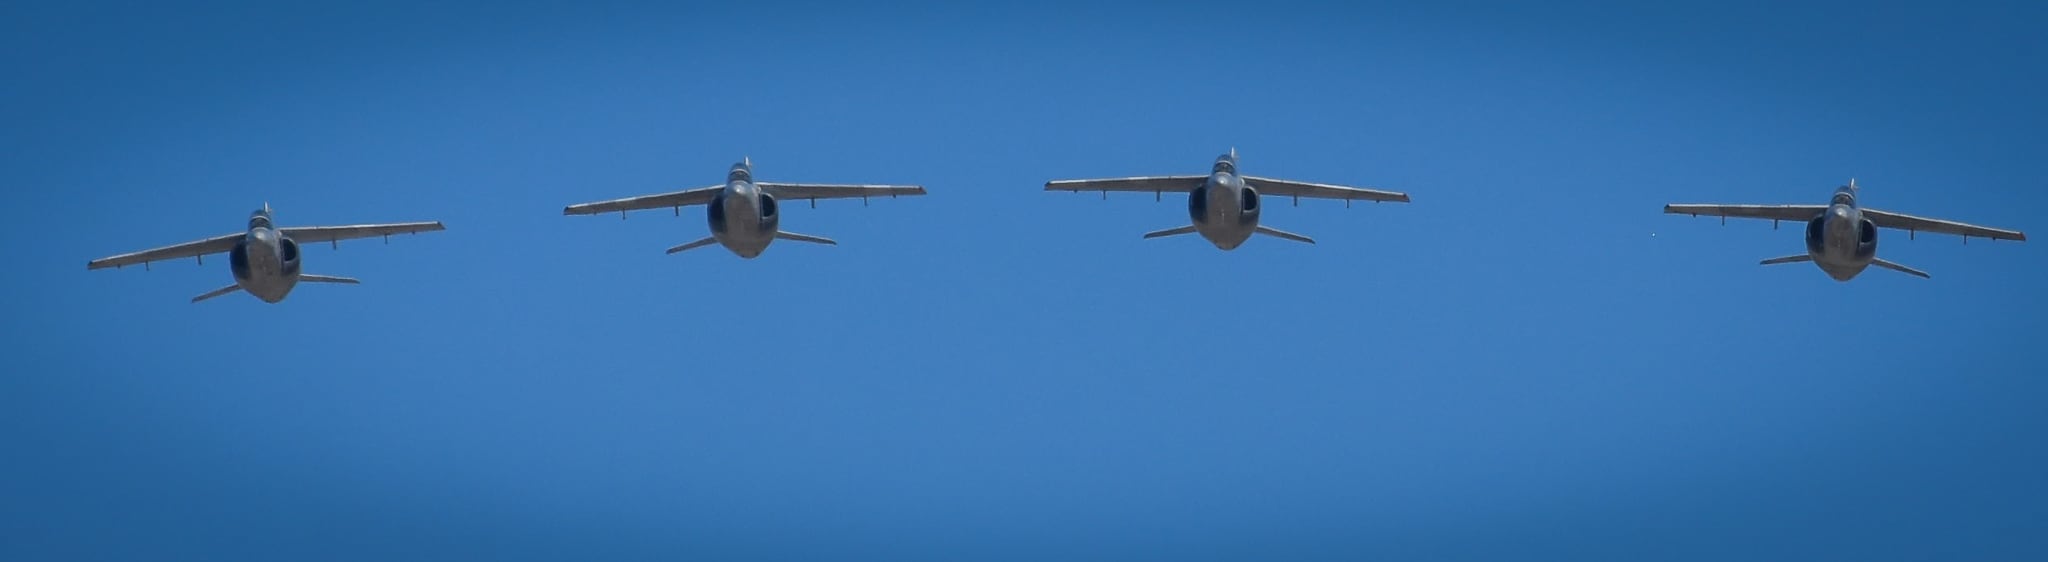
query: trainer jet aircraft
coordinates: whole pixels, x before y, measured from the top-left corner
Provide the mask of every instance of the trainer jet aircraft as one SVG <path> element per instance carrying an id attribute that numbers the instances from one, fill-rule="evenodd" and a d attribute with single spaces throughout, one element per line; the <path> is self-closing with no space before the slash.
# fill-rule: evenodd
<path id="1" fill-rule="evenodd" d="M 1046 191 L 1101 191 L 1106 199 L 1108 192 L 1153 192 L 1156 200 L 1165 192 L 1187 193 L 1191 225 L 1150 232 L 1143 235 L 1146 239 L 1197 233 L 1222 250 L 1233 250 L 1255 233 L 1311 244 L 1315 242 L 1309 237 L 1260 225 L 1261 196 L 1289 197 L 1297 205 L 1302 197 L 1346 200 L 1366 200 L 1378 202 L 1410 202 L 1409 196 L 1403 193 L 1239 175 L 1235 148 L 1216 159 L 1209 175 L 1164 176 L 1050 181 L 1045 186 Z"/>
<path id="2" fill-rule="evenodd" d="M 586 215 L 618 212 L 623 220 L 627 211 L 671 207 L 679 217 L 681 207 L 702 204 L 707 206 L 707 218 L 711 236 L 669 248 L 666 253 L 672 254 L 717 243 L 744 259 L 758 257 L 775 238 L 836 246 L 832 239 L 786 231 L 779 228 L 779 200 L 808 200 L 815 209 L 817 199 L 858 198 L 865 202 L 872 197 L 925 195 L 922 186 L 773 183 L 753 181 L 751 159 L 744 159 L 731 167 L 725 184 L 675 192 L 572 205 L 564 209 L 564 215 Z"/>
<path id="3" fill-rule="evenodd" d="M 241 290 L 269 303 L 281 302 L 299 282 L 357 284 L 357 279 L 301 273 L 300 244 L 326 242 L 338 246 L 338 241 L 392 235 L 445 230 L 440 222 L 423 222 L 337 226 L 277 228 L 273 225 L 270 207 L 266 204 L 249 218 L 248 230 L 181 244 L 93 260 L 87 264 L 88 270 L 141 264 L 147 267 L 150 262 L 191 257 L 203 264 L 203 255 L 226 252 L 235 283 L 192 298 L 194 303 Z"/>
<path id="4" fill-rule="evenodd" d="M 1908 230 L 1909 238 L 1922 231 L 1963 236 L 1965 244 L 1970 237 L 2023 241 L 2026 235 L 2017 231 L 1985 227 L 1938 219 L 1931 219 L 1860 207 L 1857 200 L 1858 188 L 1852 178 L 1847 185 L 1838 187 L 1828 205 L 1737 205 L 1683 204 L 1665 205 L 1664 212 L 1674 214 L 1720 216 L 1725 217 L 1768 219 L 1776 226 L 1779 221 L 1797 221 L 1805 223 L 1806 254 L 1762 260 L 1762 265 L 1804 262 L 1812 262 L 1836 281 L 1847 282 L 1872 264 L 1885 268 L 1924 278 L 1931 277 L 1925 272 L 1876 257 L 1878 227 Z"/>

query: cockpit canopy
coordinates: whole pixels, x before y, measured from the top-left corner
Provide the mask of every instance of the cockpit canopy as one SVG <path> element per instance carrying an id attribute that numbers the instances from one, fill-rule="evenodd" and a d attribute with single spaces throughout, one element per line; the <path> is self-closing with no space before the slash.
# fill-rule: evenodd
<path id="1" fill-rule="evenodd" d="M 1858 191 L 1855 179 L 1851 178 L 1846 185 L 1839 186 L 1835 192 L 1831 200 L 1831 205 L 1854 205 Z"/>
<path id="2" fill-rule="evenodd" d="M 1225 173 L 1236 174 L 1237 152 L 1233 146 L 1228 152 L 1218 157 L 1212 168 L 1212 173 Z"/>
<path id="3" fill-rule="evenodd" d="M 249 221 L 249 228 L 274 228 L 268 210 L 259 210 L 251 214 Z"/>
<path id="4" fill-rule="evenodd" d="M 744 164 L 735 164 L 728 173 L 728 182 L 735 181 L 743 181 L 752 182 L 750 167 Z"/>

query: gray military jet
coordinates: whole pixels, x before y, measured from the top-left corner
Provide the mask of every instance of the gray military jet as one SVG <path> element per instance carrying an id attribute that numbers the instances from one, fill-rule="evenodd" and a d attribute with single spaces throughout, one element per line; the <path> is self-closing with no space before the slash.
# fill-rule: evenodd
<path id="1" fill-rule="evenodd" d="M 226 252 L 235 283 L 195 297 L 190 301 L 195 303 L 239 290 L 245 291 L 267 303 L 281 302 L 299 282 L 357 284 L 357 279 L 301 273 L 300 244 L 326 242 L 338 246 L 338 241 L 381 236 L 387 238 L 391 235 L 445 230 L 440 222 L 423 222 L 337 226 L 277 228 L 273 223 L 268 203 L 253 213 L 244 232 L 227 234 L 191 242 L 93 260 L 88 263 L 88 270 L 142 264 L 146 269 L 150 262 L 191 257 L 203 264 L 203 255 Z"/>
<path id="2" fill-rule="evenodd" d="M 832 239 L 780 230 L 779 200 L 808 200 L 814 209 L 818 199 L 859 198 L 865 203 L 870 197 L 925 195 L 922 186 L 775 183 L 753 181 L 750 157 L 732 165 L 725 184 L 675 192 L 572 205 L 563 210 L 564 215 L 588 215 L 618 212 L 623 220 L 627 211 L 671 207 L 679 217 L 681 207 L 702 204 L 707 205 L 707 218 L 711 236 L 669 248 L 666 253 L 672 254 L 717 243 L 744 259 L 758 257 L 776 238 L 836 246 Z"/>
<path id="3" fill-rule="evenodd" d="M 1377 202 L 1410 202 L 1409 196 L 1404 193 L 1238 175 L 1237 152 L 1233 149 L 1216 159 L 1209 175 L 1164 176 L 1050 181 L 1045 184 L 1046 191 L 1101 191 L 1106 200 L 1108 192 L 1153 192 L 1157 201 L 1166 192 L 1187 193 L 1191 225 L 1150 232 L 1142 236 L 1147 239 L 1197 233 L 1222 250 L 1233 250 L 1255 233 L 1311 244 L 1315 241 L 1309 237 L 1260 225 L 1261 195 L 1291 198 L 1296 206 L 1302 197 L 1346 200 L 1347 208 L 1352 200 L 1367 200 Z"/>
<path id="4" fill-rule="evenodd" d="M 1664 212 L 1670 214 L 1721 216 L 1725 225 L 1726 217 L 1766 219 L 1773 221 L 1774 229 L 1780 221 L 1805 222 L 1806 254 L 1762 260 L 1761 265 L 1812 262 L 1833 279 L 1845 283 L 1872 265 L 1924 278 L 1931 278 L 1925 272 L 1876 257 L 1878 227 L 1908 230 L 1909 240 L 1922 231 L 1963 236 L 1965 244 L 1970 237 L 2024 241 L 2026 236 L 2022 232 L 1977 226 L 1951 221 L 1925 218 L 1860 207 L 1857 202 L 1858 188 L 1852 178 L 1847 185 L 1838 187 L 1828 205 L 1737 205 L 1683 204 L 1665 205 Z"/>

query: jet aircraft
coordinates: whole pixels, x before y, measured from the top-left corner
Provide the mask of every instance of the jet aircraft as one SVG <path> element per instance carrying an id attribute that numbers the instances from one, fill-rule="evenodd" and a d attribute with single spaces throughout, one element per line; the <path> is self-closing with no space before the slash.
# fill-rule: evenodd
<path id="1" fill-rule="evenodd" d="M 1743 205 L 1681 204 L 1665 205 L 1664 212 L 1670 214 L 1721 216 L 1725 225 L 1726 217 L 1766 219 L 1772 221 L 1775 228 L 1780 221 L 1805 222 L 1806 254 L 1762 260 L 1761 266 L 1811 261 L 1834 280 L 1845 282 L 1850 280 L 1872 265 L 1924 278 L 1931 278 L 1925 272 L 1876 257 L 1878 227 L 1908 230 L 1910 240 L 1920 231 L 1963 236 L 1965 244 L 1970 237 L 2023 241 L 2026 235 L 2017 231 L 1985 227 L 1938 219 L 1931 219 L 1860 207 L 1857 200 L 1859 189 L 1852 178 L 1848 184 L 1838 187 L 1827 205 Z"/>
<path id="2" fill-rule="evenodd" d="M 775 183 L 754 181 L 750 157 L 731 166 L 725 184 L 675 192 L 572 205 L 563 210 L 564 215 L 586 215 L 618 212 L 623 220 L 627 211 L 671 207 L 679 217 L 681 207 L 702 204 L 707 206 L 707 219 L 711 236 L 669 248 L 666 253 L 672 254 L 717 243 L 743 259 L 758 257 L 775 238 L 836 246 L 832 239 L 786 231 L 779 228 L 779 200 L 808 200 L 814 209 L 818 199 L 859 198 L 865 203 L 871 197 L 925 195 L 922 186 Z"/>
<path id="3" fill-rule="evenodd" d="M 1191 225 L 1166 229 L 1143 234 L 1146 239 L 1197 233 L 1222 250 L 1233 250 L 1255 233 L 1312 244 L 1314 239 L 1259 224 L 1262 196 L 1288 197 L 1297 205 L 1302 197 L 1346 200 L 1347 208 L 1352 200 L 1368 200 L 1378 202 L 1410 202 L 1409 196 L 1403 193 L 1239 175 L 1237 151 L 1233 148 L 1216 159 L 1209 175 L 1162 176 L 1050 181 L 1045 186 L 1046 191 L 1101 191 L 1106 199 L 1108 192 L 1153 192 L 1157 201 L 1166 192 L 1187 193 Z"/>
<path id="4" fill-rule="evenodd" d="M 371 237 L 404 234 L 445 230 L 440 222 L 422 222 L 336 226 L 278 228 L 274 226 L 268 203 L 252 214 L 246 231 L 222 235 L 191 242 L 92 260 L 87 265 L 89 270 L 142 264 L 146 269 L 150 262 L 191 257 L 203 264 L 203 255 L 226 252 L 235 283 L 195 297 L 190 301 L 195 303 L 240 290 L 248 293 L 267 303 L 281 302 L 299 282 L 358 284 L 358 279 L 301 273 L 301 244 L 326 242 L 338 246 L 338 241 Z"/>

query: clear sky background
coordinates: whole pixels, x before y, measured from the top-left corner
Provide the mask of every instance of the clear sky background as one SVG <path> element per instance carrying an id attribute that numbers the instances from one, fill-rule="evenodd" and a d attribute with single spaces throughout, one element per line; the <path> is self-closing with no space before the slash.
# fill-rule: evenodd
<path id="1" fill-rule="evenodd" d="M 1759 267 L 1756 260 L 1802 252 L 1797 227 L 1661 215 L 1665 202 L 1817 203 L 1852 176 L 1870 207 L 2045 233 L 2048 21 L 2041 3 L 1812 4 L 1619 2 L 1557 6 L 1322 7 L 1264 2 L 1162 6 L 560 6 L 480 4 L 85 6 L 55 3 L 0 6 L 0 231 L 8 270 L 0 310 L 0 560 L 1321 559 L 2048 560 L 2048 328 L 2043 246 L 1884 232 L 1879 255 L 1933 273 L 1928 281 L 1874 268 L 1846 285 L 1807 265 Z M 1195 237 L 1141 241 L 1139 233 L 1186 224 L 1184 198 L 1041 192 L 1047 179 L 1198 173 L 1234 145 L 1248 174 L 1409 191 L 1413 205 L 1269 201 L 1264 223 L 1318 238 L 1315 247 L 1261 237 L 1226 253 Z M 563 204 L 713 185 L 744 155 L 765 181 L 923 183 L 929 197 L 787 206 L 784 228 L 839 239 L 838 248 L 780 242 L 752 261 L 713 248 L 667 257 L 662 249 L 706 235 L 701 210 L 564 218 Z M 86 272 L 87 259 L 236 231 L 267 200 L 284 226 L 442 219 L 447 232 L 306 249 L 307 272 L 362 277 L 362 286 L 303 285 L 279 306 L 238 294 L 194 306 L 186 299 L 230 282 L 225 260 Z"/>

